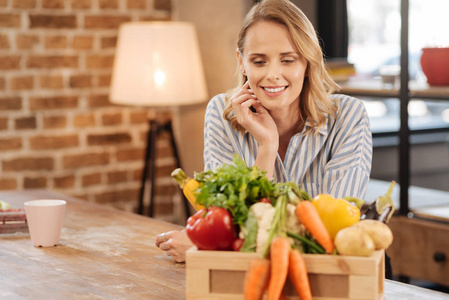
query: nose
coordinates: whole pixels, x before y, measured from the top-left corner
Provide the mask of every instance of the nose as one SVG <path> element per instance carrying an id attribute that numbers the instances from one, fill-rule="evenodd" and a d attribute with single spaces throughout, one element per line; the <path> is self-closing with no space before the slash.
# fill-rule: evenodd
<path id="1" fill-rule="evenodd" d="M 269 70 L 268 69 L 267 79 L 275 81 L 275 80 L 279 80 L 282 73 L 281 68 L 278 64 L 271 64 Z"/>

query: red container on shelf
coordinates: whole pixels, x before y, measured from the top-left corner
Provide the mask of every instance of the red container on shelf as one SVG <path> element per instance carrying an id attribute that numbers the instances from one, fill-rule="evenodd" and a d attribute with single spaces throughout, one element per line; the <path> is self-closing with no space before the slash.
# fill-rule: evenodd
<path id="1" fill-rule="evenodd" d="M 423 48 L 420 62 L 423 72 L 427 78 L 428 84 L 432 86 L 445 86 L 449 85 L 449 47 L 431 47 L 427 48 Z"/>

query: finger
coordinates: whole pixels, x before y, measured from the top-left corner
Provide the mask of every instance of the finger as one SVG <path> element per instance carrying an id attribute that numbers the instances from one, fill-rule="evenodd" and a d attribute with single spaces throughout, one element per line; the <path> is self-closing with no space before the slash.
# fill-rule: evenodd
<path id="1" fill-rule="evenodd" d="M 156 239 L 155 243 L 158 248 L 160 244 L 166 241 L 170 238 L 169 235 L 169 233 L 165 232 L 160 234 L 159 233 L 156 237 Z"/>
<path id="2" fill-rule="evenodd" d="M 235 115 L 236 113 L 237 122 L 241 125 L 245 127 L 246 120 L 248 120 L 252 117 L 254 113 L 251 109 L 251 106 L 256 103 L 257 100 L 251 99 L 240 104 L 236 104 L 234 107 Z"/>
<path id="3" fill-rule="evenodd" d="M 163 241 L 161 237 L 161 234 L 158 234 L 156 237 L 155 242 L 155 244 L 158 248 L 159 246 Z"/>
<path id="4" fill-rule="evenodd" d="M 240 105 L 239 113 L 237 113 L 237 118 L 240 124 L 243 120 L 243 118 L 245 118 L 249 117 L 254 113 L 251 107 L 256 104 L 257 100 L 251 99 L 246 101 L 241 104 Z"/>
<path id="5" fill-rule="evenodd" d="M 238 105 L 247 100 L 252 99 L 256 99 L 256 96 L 253 94 L 249 92 L 239 92 L 230 99 L 233 106 L 234 105 Z"/>
<path id="6" fill-rule="evenodd" d="M 264 107 L 260 101 L 256 100 L 254 104 L 252 105 L 253 107 L 256 111 L 256 112 L 260 114 L 261 113 L 265 113 L 269 111 Z"/>
<path id="7" fill-rule="evenodd" d="M 244 109 L 250 107 L 254 101 L 258 101 L 257 100 L 254 95 L 247 94 L 245 95 L 241 95 L 241 96 L 234 99 L 233 99 L 231 103 L 233 108 L 237 115 L 238 114 L 239 114 L 242 108 Z"/>
<path id="8" fill-rule="evenodd" d="M 249 85 L 248 82 L 244 84 L 236 93 L 232 95 L 230 99 L 233 100 L 238 98 L 242 96 L 243 95 L 247 95 L 254 96 L 254 93 L 249 89 Z"/>
<path id="9" fill-rule="evenodd" d="M 245 101 L 240 104 L 241 106 L 242 107 L 249 108 L 254 105 L 255 105 L 260 101 L 258 101 L 254 99 L 249 99 Z"/>
<path id="10" fill-rule="evenodd" d="M 171 250 L 167 251 L 166 252 L 167 255 L 172 257 L 173 258 L 175 262 L 185 262 L 185 254 L 184 254 L 180 252 L 175 249 L 169 249 Z"/>
<path id="11" fill-rule="evenodd" d="M 177 252 L 176 254 L 174 250 L 170 250 L 165 252 L 167 256 L 170 256 L 171 257 L 176 261 Z"/>
<path id="12" fill-rule="evenodd" d="M 159 248 L 164 251 L 167 251 L 171 249 L 171 240 L 164 242 L 159 245 Z"/>

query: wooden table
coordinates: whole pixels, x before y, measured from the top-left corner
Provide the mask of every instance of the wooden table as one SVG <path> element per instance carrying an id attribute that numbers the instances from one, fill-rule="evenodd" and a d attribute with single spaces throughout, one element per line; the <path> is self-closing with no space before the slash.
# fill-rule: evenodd
<path id="1" fill-rule="evenodd" d="M 49 248 L 34 248 L 27 233 L 0 235 L 0 299 L 155 299 L 185 299 L 185 264 L 176 263 L 153 244 L 157 233 L 169 230 L 179 229 L 179 226 L 95 204 L 51 192 L 39 190 L 0 192 L 0 199 L 8 201 L 18 208 L 22 206 L 24 201 L 35 199 L 63 199 L 68 201 L 60 245 Z M 385 284 L 385 299 L 449 299 L 449 295 L 387 280 Z"/>
<path id="2" fill-rule="evenodd" d="M 24 191 L 20 192 L 0 192 L 0 198 L 11 203 L 15 208 L 23 207 L 23 202 L 34 199 L 63 199 L 67 201 L 66 213 L 59 246 L 48 248 L 37 248 L 32 245 L 29 234 L 11 234 L 0 236 L 0 299 L 164 299 L 185 299 L 185 265 L 176 263 L 162 251 L 155 246 L 155 236 L 159 233 L 170 230 L 179 229 L 179 226 L 134 214 L 68 197 L 57 193 L 42 191 Z"/>

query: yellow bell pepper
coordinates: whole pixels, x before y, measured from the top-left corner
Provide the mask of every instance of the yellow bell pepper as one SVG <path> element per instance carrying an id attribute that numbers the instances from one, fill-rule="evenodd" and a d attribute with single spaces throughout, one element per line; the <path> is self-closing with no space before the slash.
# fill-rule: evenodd
<path id="1" fill-rule="evenodd" d="M 352 205 L 347 201 L 343 199 L 335 198 L 333 196 L 326 194 L 320 194 L 312 199 L 312 203 L 316 208 L 324 224 L 333 240 L 339 230 L 352 225 L 359 221 L 360 217 L 360 210 L 356 206 Z"/>
<path id="2" fill-rule="evenodd" d="M 196 180 L 187 176 L 183 170 L 179 168 L 178 168 L 173 171 L 171 175 L 177 182 L 182 190 L 184 195 L 194 208 L 197 211 L 206 207 L 197 203 L 196 202 L 196 198 L 194 192 L 200 187 L 200 183 Z"/>

